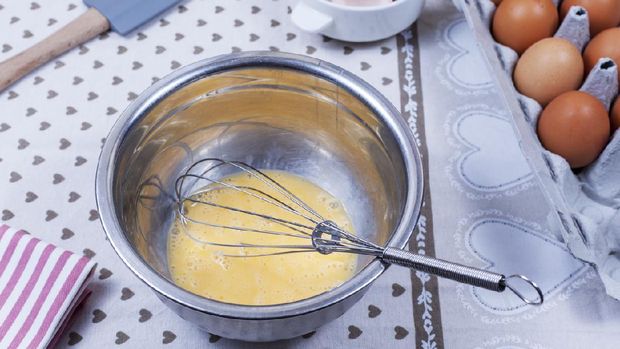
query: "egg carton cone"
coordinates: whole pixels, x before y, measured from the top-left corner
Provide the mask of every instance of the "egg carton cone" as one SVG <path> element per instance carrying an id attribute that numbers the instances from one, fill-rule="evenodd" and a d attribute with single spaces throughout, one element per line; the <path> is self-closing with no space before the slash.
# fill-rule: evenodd
<path id="1" fill-rule="evenodd" d="M 452 0 L 464 13 L 505 102 L 513 116 L 513 124 L 520 140 L 521 149 L 541 184 L 542 189 L 552 208 L 548 219 L 555 237 L 566 244 L 574 256 L 594 266 L 605 286 L 607 294 L 620 301 L 620 129 L 614 133 L 609 143 L 595 162 L 575 173 L 564 158 L 544 149 L 536 134 L 537 122 L 543 108 L 536 100 L 518 93 L 512 80 L 513 71 L 519 58 L 515 51 L 494 41 L 491 31 L 491 25 L 496 6 L 489 0 Z M 608 110 L 618 94 L 617 63 L 608 58 L 601 58 L 588 75 L 580 90 L 589 93 L 601 101 Z M 560 25 L 554 36 L 568 40 L 582 52 L 590 39 L 588 15 L 584 8 L 573 6 Z M 557 7 L 559 1 L 553 1 Z"/>

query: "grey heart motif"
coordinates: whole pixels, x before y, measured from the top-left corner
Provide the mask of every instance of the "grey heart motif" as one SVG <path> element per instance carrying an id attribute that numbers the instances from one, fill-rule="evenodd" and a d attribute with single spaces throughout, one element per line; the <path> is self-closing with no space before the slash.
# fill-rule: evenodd
<path id="1" fill-rule="evenodd" d="M 58 60 L 59 61 L 55 61 L 54 65 L 54 69 L 58 69 L 64 67 L 65 65 L 66 64 L 62 61 Z"/>
<path id="2" fill-rule="evenodd" d="M 46 216 L 45 221 L 48 222 L 56 218 L 58 215 L 59 214 L 52 210 L 47 210 L 46 212 Z"/>
<path id="3" fill-rule="evenodd" d="M 259 37 L 261 36 L 256 35 L 258 34 L 251 33 L 250 36 L 250 42 L 253 42 L 261 38 Z"/>
<path id="4" fill-rule="evenodd" d="M 0 132 L 3 132 L 11 128 L 11 126 L 10 125 L 5 123 L 1 123 L 0 126 Z"/>
<path id="5" fill-rule="evenodd" d="M 134 296 L 134 292 L 130 289 L 126 287 L 123 287 L 121 291 L 121 295 L 120 299 L 124 301 L 129 299 L 133 297 Z"/>
<path id="6" fill-rule="evenodd" d="M 22 176 L 18 173 L 14 171 L 10 172 L 10 177 L 9 182 L 13 183 L 18 181 L 22 179 Z"/>
<path id="7" fill-rule="evenodd" d="M 72 115 L 76 113 L 78 111 L 72 106 L 67 106 L 66 109 L 66 115 Z"/>
<path id="8" fill-rule="evenodd" d="M 14 99 L 18 97 L 19 95 L 19 94 L 13 91 L 9 91 L 8 97 L 9 101 L 10 99 Z"/>
<path id="9" fill-rule="evenodd" d="M 22 138 L 21 137 L 18 141 L 18 150 L 22 150 L 28 147 L 31 144 L 28 141 Z"/>
<path id="10" fill-rule="evenodd" d="M 25 202 L 29 203 L 35 201 L 38 197 L 39 196 L 30 191 L 26 193 L 26 197 Z"/>
<path id="11" fill-rule="evenodd" d="M 115 108 L 111 107 L 107 107 L 106 115 L 112 115 L 116 113 L 118 111 Z"/>
<path id="12" fill-rule="evenodd" d="M 244 22 L 238 19 L 235 19 L 234 21 L 234 25 L 235 27 L 239 27 L 245 24 L 244 23 Z"/>
<path id="13" fill-rule="evenodd" d="M 184 6 L 184 5 L 180 5 L 176 8 L 178 8 L 178 13 L 183 13 L 187 11 L 187 7 Z"/>
<path id="14" fill-rule="evenodd" d="M 405 292 L 405 288 L 399 284 L 397 283 L 393 283 L 392 286 L 392 296 L 394 297 L 398 297 L 404 293 Z"/>
<path id="15" fill-rule="evenodd" d="M 220 13 L 224 11 L 224 8 L 220 6 L 216 6 L 215 8 L 215 12 L 216 14 Z"/>
<path id="16" fill-rule="evenodd" d="M 130 338 L 128 335 L 121 331 L 118 331 L 116 334 L 116 338 L 115 343 L 119 345 L 124 343 Z"/>
<path id="17" fill-rule="evenodd" d="M 81 198 L 81 195 L 73 191 L 69 193 L 69 197 L 68 202 L 72 203 L 76 201 L 80 198 Z"/>
<path id="18" fill-rule="evenodd" d="M 98 211 L 93 209 L 94 210 L 90 210 L 89 215 L 89 221 L 94 221 L 100 218 L 99 217 Z"/>
<path id="19" fill-rule="evenodd" d="M 273 52 L 278 52 L 280 51 L 278 47 L 272 46 L 271 47 L 270 45 L 269 50 Z"/>
<path id="20" fill-rule="evenodd" d="M 99 280 L 104 280 L 110 277 L 113 273 L 109 270 L 105 268 L 101 268 L 99 271 Z"/>
<path id="21" fill-rule="evenodd" d="M 105 319 L 107 316 L 107 314 L 101 310 L 100 309 L 96 309 L 92 311 L 93 316 L 92 321 L 94 323 L 98 323 Z"/>
<path id="22" fill-rule="evenodd" d="M 2 215 L 1 219 L 4 221 L 10 220 L 10 219 L 14 217 L 14 214 L 9 210 L 5 209 L 2 211 Z"/>
<path id="23" fill-rule="evenodd" d="M 212 36 L 212 41 L 215 42 L 216 42 L 222 39 L 222 36 L 221 35 L 217 33 L 213 33 Z"/>
<path id="24" fill-rule="evenodd" d="M 83 338 L 79 333 L 73 331 L 69 333 L 68 336 L 69 339 L 67 344 L 70 346 L 72 346 L 80 342 Z"/>
<path id="25" fill-rule="evenodd" d="M 348 55 L 352 53 L 354 50 L 354 49 L 348 46 L 344 46 L 343 49 L 343 51 L 344 55 Z"/>
<path id="26" fill-rule="evenodd" d="M 400 326 L 396 326 L 394 327 L 395 335 L 395 339 L 400 340 L 406 337 L 409 333 L 406 329 Z"/>
<path id="27" fill-rule="evenodd" d="M 51 126 L 51 124 L 45 121 L 41 122 L 40 125 L 39 130 L 43 131 L 47 129 Z M 1 124 L 0 126 L 0 131 L 1 129 Z"/>
<path id="28" fill-rule="evenodd" d="M 256 14 L 261 11 L 261 8 L 260 8 L 256 6 L 252 6 L 251 11 L 252 14 Z"/>
<path id="29" fill-rule="evenodd" d="M 164 27 L 170 24 L 170 22 L 164 19 L 160 19 L 160 26 L 163 27 Z"/>
<path id="30" fill-rule="evenodd" d="M 84 81 L 83 78 L 79 77 L 80 76 L 75 76 L 73 79 L 73 85 L 77 85 Z"/>
<path id="31" fill-rule="evenodd" d="M 183 39 L 184 37 L 184 35 L 180 33 L 176 33 L 175 36 L 175 41 L 179 41 Z"/>
<path id="32" fill-rule="evenodd" d="M 280 25 L 281 23 L 279 21 L 272 19 L 271 22 L 271 27 L 276 27 Z"/>
<path id="33" fill-rule="evenodd" d="M 68 140 L 64 138 L 61 138 L 59 142 L 60 142 L 60 144 L 59 149 L 62 150 L 67 149 L 70 145 L 71 147 L 71 142 Z"/>
<path id="34" fill-rule="evenodd" d="M 78 50 L 79 55 L 81 55 L 85 54 L 89 52 L 89 50 L 86 46 L 80 45 L 79 48 L 79 52 Z"/>
<path id="35" fill-rule="evenodd" d="M 387 47 L 381 47 L 381 54 L 384 55 L 389 53 L 390 51 L 391 53 L 391 49 Z"/>
<path id="36" fill-rule="evenodd" d="M 87 162 L 87 161 L 88 160 L 81 156 L 77 156 L 74 163 L 74 166 L 80 166 Z"/>
<path id="37" fill-rule="evenodd" d="M 123 79 L 117 76 L 114 76 L 113 78 L 112 85 L 117 85 L 123 82 Z"/>
<path id="38" fill-rule="evenodd" d="M 312 337 L 316 332 L 317 331 L 313 331 L 311 332 L 310 332 L 306 334 L 302 335 L 302 338 L 307 339 Z"/>
<path id="39" fill-rule="evenodd" d="M 207 22 L 202 19 L 198 19 L 197 24 L 198 28 L 199 27 L 203 26 L 207 24 Z"/>
<path id="40" fill-rule="evenodd" d="M 286 36 L 287 39 L 285 40 L 290 41 L 296 38 L 296 34 L 292 33 L 287 33 Z"/>
<path id="41" fill-rule="evenodd" d="M 53 184 L 58 184 L 64 181 L 65 179 L 63 175 L 57 173 L 53 175 Z"/>
<path id="42" fill-rule="evenodd" d="M 51 99 L 57 96 L 58 94 L 57 92 L 53 90 L 49 90 L 47 94 L 47 99 Z"/>
<path id="43" fill-rule="evenodd" d="M 76 8 L 76 5 L 72 3 L 70 4 L 69 5 L 67 10 L 70 11 Z"/>
<path id="44" fill-rule="evenodd" d="M 74 236 L 74 232 L 71 230 L 67 228 L 63 228 L 62 231 L 61 238 L 62 240 L 66 240 Z"/>
<path id="45" fill-rule="evenodd" d="M 369 63 L 365 62 L 361 62 L 360 64 L 362 72 L 363 71 L 365 71 L 371 68 L 371 65 Z"/>
<path id="46" fill-rule="evenodd" d="M 87 122 L 82 122 L 80 129 L 81 130 L 83 131 L 88 129 L 92 127 L 92 124 L 91 124 Z"/>
<path id="47" fill-rule="evenodd" d="M 137 61 L 133 61 L 135 62 L 132 62 L 132 70 L 136 70 L 140 69 L 143 65 L 143 64 Z"/>
<path id="48" fill-rule="evenodd" d="M 233 53 L 237 53 L 242 51 L 241 48 L 234 46 L 233 48 L 232 46 L 232 51 Z"/>
<path id="49" fill-rule="evenodd" d="M 127 52 L 127 47 L 120 45 L 117 48 L 117 54 L 119 54 L 119 55 L 124 53 Z"/>
<path id="50" fill-rule="evenodd" d="M 351 339 L 355 339 L 359 337 L 363 332 L 362 330 L 355 326 L 351 325 L 349 326 L 348 327 L 348 333 L 349 331 L 348 338 Z"/>
<path id="51" fill-rule="evenodd" d="M 173 70 L 178 68 L 182 65 L 177 61 L 172 61 L 171 64 L 170 69 Z"/>
<path id="52" fill-rule="evenodd" d="M 95 94 L 97 93 L 91 91 L 91 92 L 88 93 L 88 95 L 87 100 L 90 101 L 95 99 L 98 98 L 98 94 Z"/>
<path id="53" fill-rule="evenodd" d="M 26 112 L 26 116 L 28 117 L 33 115 L 38 111 L 34 108 L 31 107 L 27 108 Z"/>
<path id="54" fill-rule="evenodd" d="M 166 51 L 166 48 L 160 45 L 159 45 L 157 46 L 156 47 L 155 53 L 157 54 L 160 54 Z"/>
<path id="55" fill-rule="evenodd" d="M 215 343 L 221 339 L 221 337 L 213 334 L 209 333 L 209 343 Z"/>
<path id="56" fill-rule="evenodd" d="M 103 63 L 98 60 L 95 60 L 93 64 L 93 68 L 96 69 L 98 69 L 103 66 Z"/>
<path id="57" fill-rule="evenodd" d="M 30 5 L 30 9 L 33 10 L 39 9 L 40 7 L 40 5 L 38 3 L 34 2 L 33 1 Z"/>
<path id="58" fill-rule="evenodd" d="M 172 342 L 176 339 L 176 335 L 173 332 L 166 330 L 162 332 L 163 337 L 162 342 L 164 344 L 168 344 Z"/>
<path id="59" fill-rule="evenodd" d="M 393 80 L 389 78 L 385 77 L 383 77 L 382 80 L 382 85 L 386 86 L 387 85 L 391 84 Z"/>
<path id="60" fill-rule="evenodd" d="M 83 250 L 83 255 L 88 258 L 91 259 L 97 254 L 93 251 L 87 248 Z"/>
<path id="61" fill-rule="evenodd" d="M 98 39 L 101 40 L 106 40 L 109 36 L 109 35 L 106 31 L 105 33 L 99 34 L 99 35 Z"/>
<path id="62" fill-rule="evenodd" d="M 369 305 L 368 308 L 368 314 L 369 318 L 374 318 L 380 315 L 382 311 L 381 309 L 373 305 Z"/>
<path id="63" fill-rule="evenodd" d="M 139 310 L 139 322 L 142 323 L 147 321 L 152 317 L 152 313 L 148 310 L 143 308 Z"/>
<path id="64" fill-rule="evenodd" d="M 40 77 L 41 76 L 36 76 L 34 79 L 34 85 L 37 85 L 44 81 L 44 78 Z"/>
<path id="65" fill-rule="evenodd" d="M 199 54 L 203 52 L 205 50 L 202 47 L 198 46 L 194 46 L 193 54 Z"/>
<path id="66" fill-rule="evenodd" d="M 152 84 L 157 83 L 155 82 L 159 81 L 159 78 L 157 77 L 152 77 Z"/>
<path id="67" fill-rule="evenodd" d="M 10 23 L 11 24 L 18 22 L 20 19 L 20 18 L 13 16 L 12 18 L 11 16 Z"/>
<path id="68" fill-rule="evenodd" d="M 45 160 L 46 159 L 38 155 L 35 155 L 33 159 L 32 165 L 36 166 L 44 162 Z"/>
<path id="69" fill-rule="evenodd" d="M 5 53 L 11 50 L 12 48 L 13 47 L 7 44 L 3 44 L 2 47 L 2 53 Z"/>
<path id="70" fill-rule="evenodd" d="M 312 46 L 306 46 L 306 54 L 314 54 L 312 53 L 316 52 L 316 48 Z"/>
<path id="71" fill-rule="evenodd" d="M 130 92 L 129 91 L 127 100 L 130 101 L 131 101 L 137 98 L 138 95 L 137 94 L 133 92 Z"/>
<path id="72" fill-rule="evenodd" d="M 32 32 L 28 30 L 24 30 L 23 33 L 22 37 L 25 38 L 29 38 L 33 36 Z"/>
<path id="73" fill-rule="evenodd" d="M 57 20 L 53 18 L 49 18 L 51 19 L 48 19 L 48 24 L 46 25 L 50 26 L 55 25 L 53 24 L 57 23 Z"/>
<path id="74" fill-rule="evenodd" d="M 137 35 L 137 40 L 140 41 L 141 41 L 147 38 L 148 36 L 141 32 L 138 32 Z"/>

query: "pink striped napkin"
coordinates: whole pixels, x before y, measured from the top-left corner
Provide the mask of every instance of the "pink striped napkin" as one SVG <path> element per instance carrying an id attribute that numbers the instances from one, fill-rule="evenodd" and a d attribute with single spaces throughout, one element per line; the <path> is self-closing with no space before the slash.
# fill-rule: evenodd
<path id="1" fill-rule="evenodd" d="M 3 225 L 0 229 L 0 348 L 46 348 L 52 346 L 73 310 L 88 294 L 86 286 L 95 266 L 88 258 L 78 255 L 42 241 L 22 231 Z"/>

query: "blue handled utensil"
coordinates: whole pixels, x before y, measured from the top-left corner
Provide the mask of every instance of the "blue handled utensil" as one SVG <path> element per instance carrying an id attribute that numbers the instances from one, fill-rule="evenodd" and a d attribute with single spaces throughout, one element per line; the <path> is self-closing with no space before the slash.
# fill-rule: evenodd
<path id="1" fill-rule="evenodd" d="M 0 63 L 0 92 L 38 67 L 65 52 L 109 30 L 125 35 L 134 30 L 182 0 L 83 0 L 89 9 L 77 18 L 43 40 L 22 52 Z"/>

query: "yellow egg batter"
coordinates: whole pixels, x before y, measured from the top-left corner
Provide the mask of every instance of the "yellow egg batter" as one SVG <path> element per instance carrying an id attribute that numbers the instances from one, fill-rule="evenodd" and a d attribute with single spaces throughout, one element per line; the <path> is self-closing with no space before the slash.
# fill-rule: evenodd
<path id="1" fill-rule="evenodd" d="M 225 247 L 209 245 L 201 242 L 229 244 L 250 244 L 271 245 L 294 244 L 311 245 L 311 241 L 294 237 L 245 232 L 208 226 L 189 222 L 184 227 L 178 220 L 170 233 L 168 252 L 170 270 L 174 283 L 196 294 L 223 302 L 248 305 L 265 305 L 286 303 L 303 299 L 322 293 L 341 284 L 352 276 L 356 268 L 357 258 L 355 254 L 337 253 L 322 255 L 316 251 L 264 257 L 231 257 L 230 255 L 250 255 L 285 251 L 281 249 L 267 249 L 244 247 Z M 286 172 L 269 170 L 263 172 L 278 182 L 325 218 L 332 221 L 345 230 L 352 233 L 352 225 L 341 203 L 330 194 L 312 183 L 300 177 Z M 291 229 L 264 219 L 202 204 L 185 203 L 186 215 L 194 220 L 212 224 L 296 233 Z M 294 214 L 235 190 L 218 185 L 216 189 L 208 190 L 191 198 L 264 214 L 309 225 L 313 225 Z M 241 173 L 226 178 L 222 181 L 238 186 L 248 186 L 262 190 L 283 201 L 283 196 L 248 174 Z"/>

